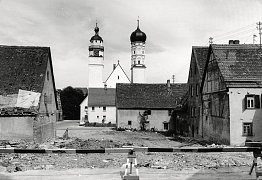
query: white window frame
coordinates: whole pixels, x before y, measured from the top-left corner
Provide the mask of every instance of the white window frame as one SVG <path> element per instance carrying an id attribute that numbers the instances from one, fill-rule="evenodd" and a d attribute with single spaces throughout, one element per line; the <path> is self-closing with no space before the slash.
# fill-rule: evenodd
<path id="1" fill-rule="evenodd" d="M 245 122 L 246 123 L 243 123 L 242 127 L 243 125 L 243 136 L 253 136 L 253 123 L 249 123 Z"/>
<path id="2" fill-rule="evenodd" d="M 247 97 L 247 103 L 246 101 L 247 105 L 247 109 L 251 109 L 255 108 L 255 97 L 253 96 L 251 97 Z"/>

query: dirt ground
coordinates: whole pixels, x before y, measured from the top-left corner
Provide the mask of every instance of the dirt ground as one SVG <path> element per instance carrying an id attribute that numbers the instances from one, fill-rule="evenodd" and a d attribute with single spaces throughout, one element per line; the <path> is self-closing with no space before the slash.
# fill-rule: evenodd
<path id="1" fill-rule="evenodd" d="M 153 147 L 177 147 L 192 146 L 196 147 L 211 146 L 204 141 L 199 140 L 197 141 L 189 138 L 177 137 L 167 137 L 161 134 L 153 132 L 145 132 L 117 131 L 110 128 L 92 127 L 80 127 L 75 121 L 59 122 L 57 128 L 57 137 L 56 141 L 48 142 L 44 144 L 35 144 L 23 141 L 2 141 L 0 145 L 9 147 L 24 148 L 57 148 L 90 149 L 112 148 L 126 146 Z M 184 172 L 196 174 L 198 172 L 200 178 L 201 172 L 208 172 L 212 173 L 217 172 L 222 169 L 239 168 L 244 168 L 246 172 L 250 168 L 252 161 L 252 153 L 137 153 L 138 166 L 141 170 L 146 169 L 153 172 L 159 171 L 168 172 Z M 13 173 L 18 175 L 19 171 L 28 172 L 32 170 L 59 171 L 69 171 L 73 169 L 86 168 L 90 170 L 103 168 L 106 171 L 110 169 L 118 169 L 123 168 L 126 161 L 126 154 L 1 154 L 0 163 L 0 172 L 5 173 Z M 66 127 L 68 130 L 69 139 L 65 140 L 61 138 L 64 134 Z"/>

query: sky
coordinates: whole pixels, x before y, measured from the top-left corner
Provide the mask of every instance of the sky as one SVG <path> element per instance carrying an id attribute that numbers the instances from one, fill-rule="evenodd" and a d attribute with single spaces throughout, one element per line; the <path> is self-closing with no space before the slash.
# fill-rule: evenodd
<path id="1" fill-rule="evenodd" d="M 56 87 L 60 89 L 70 86 L 77 87 L 88 87 L 88 47 L 90 44 L 90 39 L 94 34 L 94 28 L 97 20 L 100 29 L 99 34 L 104 39 L 104 81 L 113 70 L 113 64 L 117 63 L 118 60 L 128 76 L 130 77 L 131 57 L 131 51 L 130 36 L 132 32 L 136 30 L 138 15 L 140 22 L 140 29 L 147 34 L 146 47 L 146 78 L 148 83 L 165 83 L 175 75 L 175 82 L 180 83 L 187 83 L 192 47 L 193 46 L 208 46 L 209 38 L 213 37 L 213 43 L 220 44 L 227 44 L 230 39 L 238 39 L 242 43 L 253 43 L 253 36 L 256 34 L 255 43 L 259 43 L 259 36 L 256 23 L 262 20 L 262 0 L 256 0 L 138 0 L 18 0 L 0 0 L 0 45 L 6 45 L 29 46 L 47 46 L 51 48 L 52 61 L 53 65 Z"/>

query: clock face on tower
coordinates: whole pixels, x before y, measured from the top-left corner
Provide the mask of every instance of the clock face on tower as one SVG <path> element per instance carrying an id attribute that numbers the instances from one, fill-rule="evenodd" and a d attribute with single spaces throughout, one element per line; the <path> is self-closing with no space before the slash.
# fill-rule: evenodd
<path id="1" fill-rule="evenodd" d="M 99 56 L 99 51 L 98 50 L 94 50 L 94 56 Z"/>

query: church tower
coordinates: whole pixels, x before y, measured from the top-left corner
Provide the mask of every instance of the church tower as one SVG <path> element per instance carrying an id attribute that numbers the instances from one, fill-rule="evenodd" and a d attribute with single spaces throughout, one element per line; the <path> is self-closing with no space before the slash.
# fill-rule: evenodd
<path id="1" fill-rule="evenodd" d="M 131 83 L 144 83 L 146 82 L 145 73 L 146 66 L 145 65 L 145 48 L 146 34 L 140 30 L 139 25 L 139 20 L 137 20 L 137 29 L 132 33 L 130 37 L 131 45 Z"/>
<path id="2" fill-rule="evenodd" d="M 95 31 L 95 35 L 90 39 L 89 54 L 89 62 L 88 66 L 89 84 L 88 88 L 102 88 L 104 87 L 103 82 L 103 70 L 104 66 L 103 62 L 104 58 L 104 51 L 103 40 L 99 35 L 99 29 L 96 22 L 96 26 L 94 30 Z"/>

